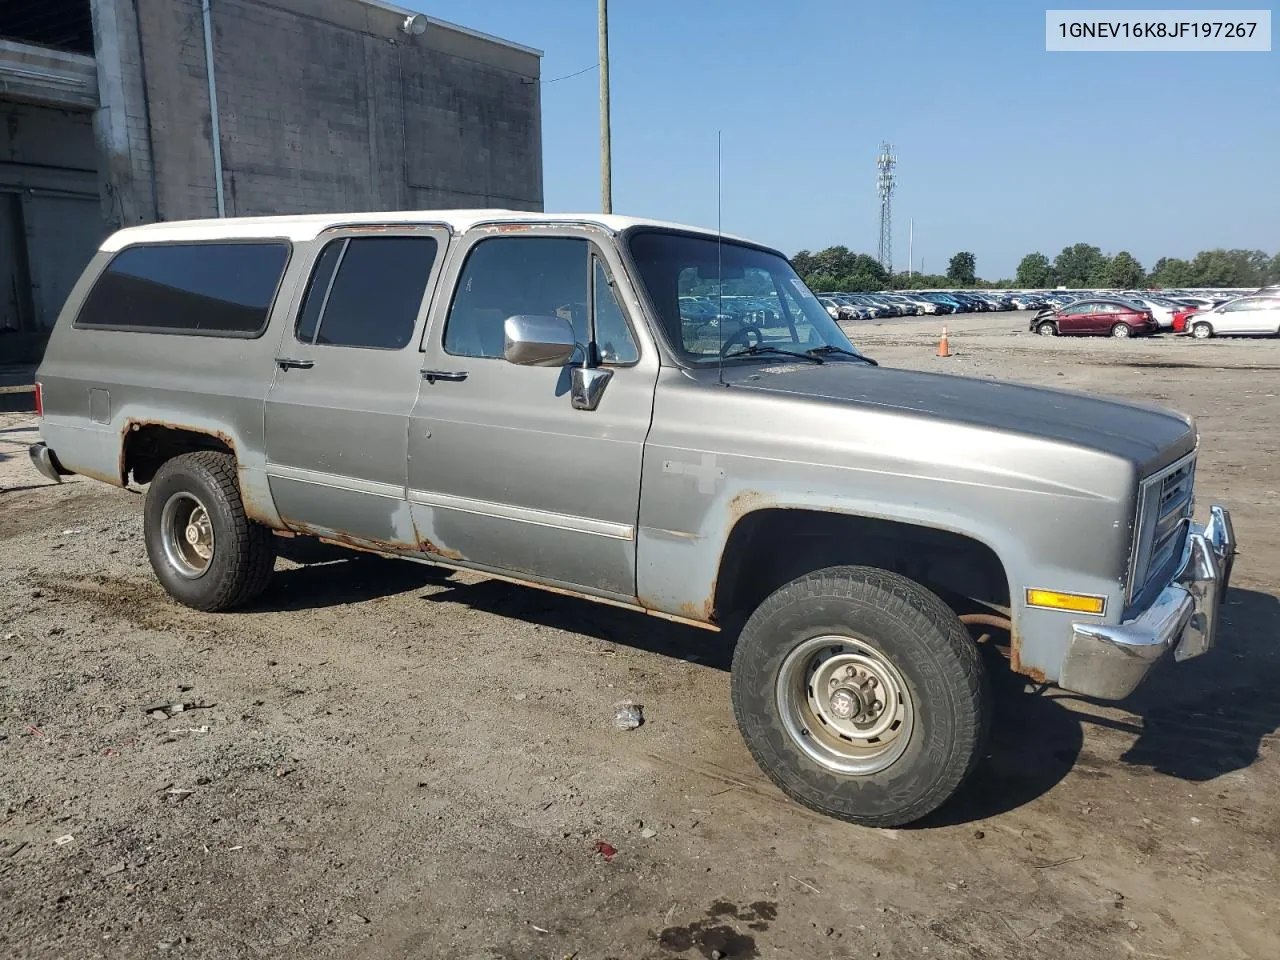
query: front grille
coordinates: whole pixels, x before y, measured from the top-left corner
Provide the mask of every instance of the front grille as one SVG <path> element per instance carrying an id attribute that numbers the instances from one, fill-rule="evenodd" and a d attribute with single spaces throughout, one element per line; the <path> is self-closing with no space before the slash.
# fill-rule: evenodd
<path id="1" fill-rule="evenodd" d="M 1180 553 L 1184 544 L 1187 525 L 1183 521 L 1191 516 L 1194 503 L 1194 477 L 1196 460 L 1193 454 L 1144 481 L 1139 498 L 1139 518 L 1130 594 L 1131 598 L 1139 593 L 1155 578 L 1168 573 L 1170 564 Z"/>

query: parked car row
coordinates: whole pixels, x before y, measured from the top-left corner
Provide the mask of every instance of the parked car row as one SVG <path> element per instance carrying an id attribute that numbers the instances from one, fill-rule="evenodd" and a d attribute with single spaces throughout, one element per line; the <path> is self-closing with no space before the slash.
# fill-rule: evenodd
<path id="1" fill-rule="evenodd" d="M 1178 334 L 1188 334 L 1198 339 L 1221 335 L 1280 336 L 1280 294 L 1254 295 L 1217 300 L 1211 297 L 1136 294 L 1104 297 L 1085 297 L 1040 309 L 1030 320 L 1029 330 L 1045 336 L 1107 335 L 1118 338 L 1151 335 L 1166 329 Z"/>
<path id="2" fill-rule="evenodd" d="M 819 293 L 819 301 L 831 317 L 841 320 L 861 320 L 894 317 L 1030 309 L 1039 302 L 1030 297 L 1020 294 L 996 294 L 972 291 L 954 291 L 853 293 L 837 292 Z"/>

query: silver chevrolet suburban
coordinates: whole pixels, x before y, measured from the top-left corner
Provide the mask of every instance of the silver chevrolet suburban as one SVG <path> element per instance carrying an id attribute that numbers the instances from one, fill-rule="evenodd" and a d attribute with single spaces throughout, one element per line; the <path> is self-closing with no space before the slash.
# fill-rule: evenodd
<path id="1" fill-rule="evenodd" d="M 681 226 L 614 216 L 559 216 L 487 210 L 242 219 L 160 224 L 127 229 L 108 238 L 69 297 L 38 373 L 42 439 L 30 456 L 46 477 L 80 474 L 115 485 L 146 484 L 145 547 L 160 583 L 180 603 L 213 612 L 248 603 L 268 587 L 280 537 L 303 536 L 546 588 L 735 636 L 731 698 L 742 735 L 763 770 L 801 804 L 862 824 L 889 826 L 921 819 L 957 791 L 979 758 L 991 708 L 978 643 L 1005 645 L 1013 672 L 1098 698 L 1123 699 L 1166 652 L 1184 660 L 1208 649 L 1236 549 L 1227 510 L 1213 506 L 1203 527 L 1192 521 L 1197 435 L 1191 421 L 1170 411 L 1025 386 L 882 368 L 856 348 L 779 253 L 744 240 Z"/>

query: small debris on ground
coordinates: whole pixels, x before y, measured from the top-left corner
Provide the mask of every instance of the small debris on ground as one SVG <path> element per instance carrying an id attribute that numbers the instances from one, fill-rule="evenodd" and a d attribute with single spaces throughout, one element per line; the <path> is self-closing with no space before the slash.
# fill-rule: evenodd
<path id="1" fill-rule="evenodd" d="M 613 859 L 617 852 L 616 848 L 604 840 L 596 841 L 594 849 L 603 857 L 606 862 L 612 862 Z"/>
<path id="2" fill-rule="evenodd" d="M 187 711 L 199 709 L 208 709 L 217 705 L 213 703 L 201 702 L 179 703 L 163 703 L 155 704 L 141 708 L 142 712 L 153 719 L 166 719 Z"/>
<path id="3" fill-rule="evenodd" d="M 70 834 L 66 834 L 54 839 L 54 844 L 60 846 L 64 846 L 73 842 L 74 842 L 74 836 Z"/>
<path id="4" fill-rule="evenodd" d="M 657 836 L 657 831 L 650 827 L 646 827 L 640 831 L 641 837 L 645 839 L 651 839 Z"/>
<path id="5" fill-rule="evenodd" d="M 639 727 L 644 723 L 643 706 L 630 700 L 625 700 L 615 704 L 615 725 L 619 730 L 630 731 Z"/>

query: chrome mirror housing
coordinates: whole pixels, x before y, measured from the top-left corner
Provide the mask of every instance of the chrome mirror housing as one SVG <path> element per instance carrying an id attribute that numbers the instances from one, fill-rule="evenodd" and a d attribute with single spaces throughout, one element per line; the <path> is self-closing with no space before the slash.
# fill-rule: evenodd
<path id="1" fill-rule="evenodd" d="M 504 357 L 508 362 L 518 365 L 552 367 L 562 367 L 571 361 L 577 346 L 576 338 L 571 323 L 566 319 L 556 316 L 532 315 L 516 315 L 507 318 L 504 323 Z"/>

